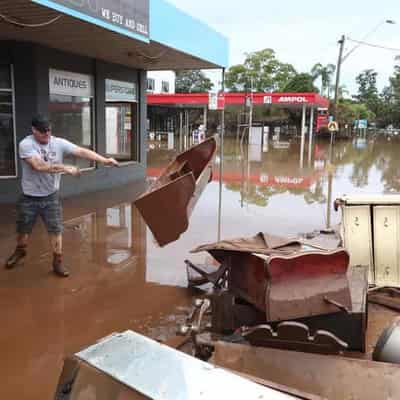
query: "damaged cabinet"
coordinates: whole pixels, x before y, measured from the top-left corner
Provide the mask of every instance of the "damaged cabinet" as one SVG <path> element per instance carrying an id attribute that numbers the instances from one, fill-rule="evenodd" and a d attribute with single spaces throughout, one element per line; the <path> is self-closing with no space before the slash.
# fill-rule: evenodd
<path id="1" fill-rule="evenodd" d="M 344 245 L 350 254 L 350 265 L 369 265 L 369 283 L 379 286 L 389 286 L 400 287 L 400 248 L 399 244 L 400 222 L 400 195 L 369 195 L 365 194 L 344 196 L 335 200 L 335 208 L 340 207 L 342 212 L 342 227 L 341 232 Z"/>
<path id="2" fill-rule="evenodd" d="M 400 207 L 396 206 L 378 206 L 373 208 L 374 222 L 374 242 L 375 264 L 375 284 L 379 286 L 396 286 L 400 283 L 399 274 L 399 233 L 400 211 Z"/>
<path id="3" fill-rule="evenodd" d="M 366 205 L 359 206 L 343 207 L 342 211 L 343 215 L 342 234 L 344 245 L 350 255 L 350 266 L 354 266 L 359 265 L 368 266 L 369 276 L 369 282 L 374 282 L 373 257 L 370 207 Z"/>

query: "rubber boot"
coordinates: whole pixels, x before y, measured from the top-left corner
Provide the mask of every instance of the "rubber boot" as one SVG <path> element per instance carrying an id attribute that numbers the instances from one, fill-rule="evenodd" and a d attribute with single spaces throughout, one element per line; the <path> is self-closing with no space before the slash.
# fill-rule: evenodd
<path id="1" fill-rule="evenodd" d="M 26 246 L 17 246 L 14 252 L 7 260 L 5 266 L 6 269 L 12 269 L 18 265 L 26 256 L 27 255 Z"/>
<path id="2" fill-rule="evenodd" d="M 62 259 L 62 255 L 60 254 L 54 254 L 53 257 L 53 270 L 55 274 L 61 277 L 67 277 L 69 276 L 69 272 L 67 268 L 64 265 Z"/>

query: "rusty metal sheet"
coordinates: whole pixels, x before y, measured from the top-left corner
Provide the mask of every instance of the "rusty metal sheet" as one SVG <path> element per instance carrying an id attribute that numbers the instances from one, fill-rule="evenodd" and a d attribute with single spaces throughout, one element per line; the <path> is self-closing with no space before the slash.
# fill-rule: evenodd
<path id="1" fill-rule="evenodd" d="M 135 204 L 160 246 L 164 246 L 176 240 L 188 229 L 190 216 L 199 198 L 212 176 L 212 161 L 216 151 L 216 140 L 211 138 L 178 155 L 167 167 L 160 176 L 143 195 L 136 200 Z"/>
<path id="2" fill-rule="evenodd" d="M 267 273 L 269 277 L 269 285 L 266 295 L 266 307 L 267 321 L 282 321 L 310 316 L 327 314 L 338 312 L 341 308 L 350 312 L 352 308 L 351 296 L 347 274 L 349 262 L 349 255 L 344 249 L 330 252 L 313 252 L 290 256 L 272 256 L 266 264 Z"/>
<path id="3" fill-rule="evenodd" d="M 248 346 L 219 342 L 215 346 L 212 362 L 218 366 L 254 376 L 332 400 L 392 400 L 399 398 L 400 388 L 400 369 L 398 365 L 388 364 L 337 356 L 322 355 Z"/>
<path id="4" fill-rule="evenodd" d="M 230 254 L 228 259 L 230 264 L 229 279 L 229 289 L 236 295 L 251 303 L 260 310 L 266 312 L 266 318 L 268 322 L 289 320 L 333 313 L 341 310 L 332 303 L 338 303 L 351 312 L 352 304 L 347 273 L 349 257 L 345 250 L 340 249 L 335 251 L 325 252 L 300 252 L 290 256 L 273 256 L 269 257 L 256 254 Z"/>

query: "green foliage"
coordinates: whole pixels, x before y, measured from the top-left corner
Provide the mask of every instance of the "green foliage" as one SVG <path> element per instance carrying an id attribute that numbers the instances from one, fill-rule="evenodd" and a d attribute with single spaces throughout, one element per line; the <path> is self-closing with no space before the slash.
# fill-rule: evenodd
<path id="1" fill-rule="evenodd" d="M 357 76 L 356 81 L 358 85 L 358 94 L 354 98 L 358 100 L 359 103 L 365 104 L 368 108 L 370 110 L 376 114 L 378 114 L 381 106 L 380 102 L 380 98 L 378 94 L 377 83 L 377 77 L 378 73 L 371 69 L 367 69 L 361 73 Z"/>
<path id="2" fill-rule="evenodd" d="M 320 63 L 316 63 L 311 70 L 311 75 L 314 81 L 321 77 L 321 88 L 320 92 L 321 94 L 330 98 L 331 91 L 334 74 L 336 70 L 335 65 L 331 64 L 323 65 Z"/>
<path id="3" fill-rule="evenodd" d="M 281 91 L 282 89 L 297 72 L 292 65 L 280 61 L 276 58 L 275 53 L 272 49 L 265 49 L 263 50 L 247 54 L 244 64 L 232 66 L 227 72 L 225 78 L 226 87 L 233 92 L 240 92 L 253 90 L 257 92 L 264 92 Z"/>
<path id="4" fill-rule="evenodd" d="M 341 126 L 347 124 L 352 125 L 355 120 L 362 119 L 366 119 L 370 121 L 375 119 L 376 115 L 370 110 L 366 104 L 360 103 L 353 100 L 347 99 L 340 99 L 338 106 L 338 113 L 337 118 Z"/>
<path id="5" fill-rule="evenodd" d="M 182 71 L 177 71 L 176 76 L 176 93 L 202 93 L 210 91 L 213 87 L 213 84 L 211 80 L 205 76 L 203 72 L 199 70 L 186 70 Z"/>
<path id="6" fill-rule="evenodd" d="M 296 75 L 284 86 L 282 91 L 287 92 L 295 92 L 299 93 L 304 92 L 302 93 L 309 92 L 314 92 L 318 93 L 318 89 L 315 86 L 313 82 L 313 76 L 307 73 L 301 73 Z"/>

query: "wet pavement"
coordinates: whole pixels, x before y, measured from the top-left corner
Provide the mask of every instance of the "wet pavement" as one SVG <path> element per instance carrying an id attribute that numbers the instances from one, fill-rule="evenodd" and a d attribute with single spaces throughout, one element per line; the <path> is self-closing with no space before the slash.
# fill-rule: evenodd
<path id="1" fill-rule="evenodd" d="M 186 272 L 183 261 L 188 258 L 203 262 L 206 255 L 189 255 L 189 250 L 218 238 L 218 157 L 215 164 L 214 180 L 208 186 L 193 212 L 189 229 L 179 241 L 164 248 L 158 248 L 132 202 L 145 188 L 145 182 L 139 182 L 121 189 L 84 195 L 64 200 L 65 242 L 65 259 L 72 272 L 70 279 L 62 280 L 50 274 L 51 256 L 46 234 L 41 223 L 36 228 L 29 247 L 29 254 L 24 266 L 11 271 L 2 270 L 0 274 L 0 303 L 1 315 L 0 350 L 2 357 L 0 399 L 48 399 L 52 398 L 65 355 L 73 353 L 113 332 L 131 329 L 159 339 L 172 335 L 178 322 L 182 321 L 191 303 L 192 295 L 186 288 Z M 325 227 L 330 219 L 333 225 L 339 222 L 340 214 L 332 211 L 331 203 L 338 195 L 355 192 L 388 193 L 400 191 L 400 161 L 397 157 L 400 142 L 359 138 L 354 140 L 338 141 L 330 152 L 329 141 L 319 141 L 313 147 L 310 160 L 306 150 L 303 166 L 300 165 L 300 144 L 296 141 L 286 140 L 270 142 L 268 146 L 240 147 L 234 139 L 226 139 L 221 222 L 223 238 L 251 235 L 263 231 L 286 235 L 295 234 Z M 15 213 L 13 205 L 1 207 L 0 246 L 0 265 L 14 248 Z M 177 152 L 164 142 L 150 142 L 148 176 L 156 177 Z"/>

